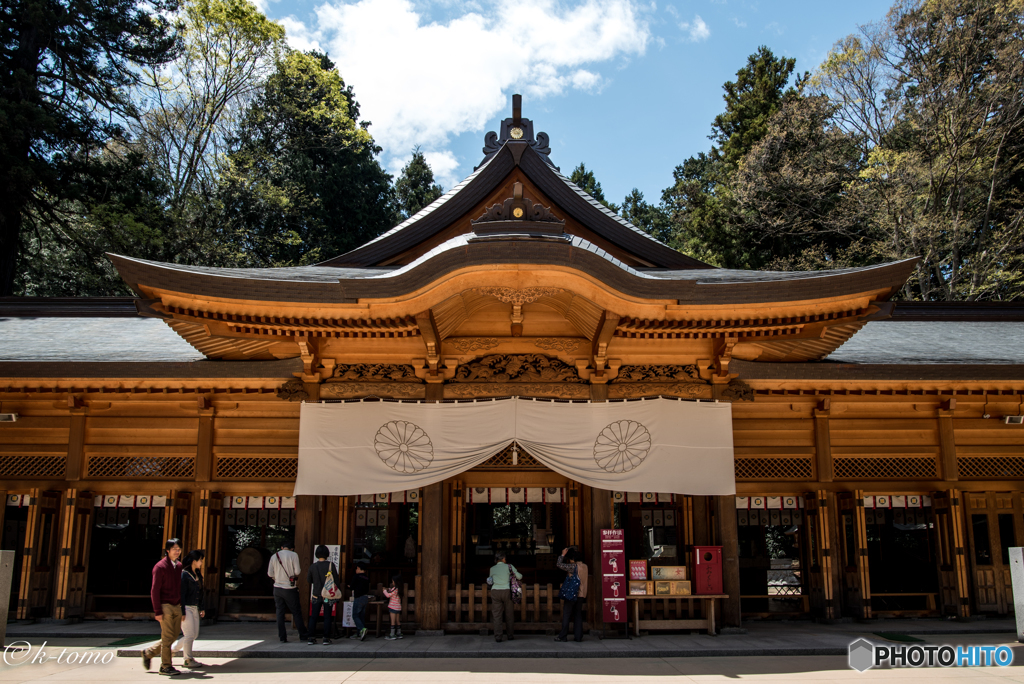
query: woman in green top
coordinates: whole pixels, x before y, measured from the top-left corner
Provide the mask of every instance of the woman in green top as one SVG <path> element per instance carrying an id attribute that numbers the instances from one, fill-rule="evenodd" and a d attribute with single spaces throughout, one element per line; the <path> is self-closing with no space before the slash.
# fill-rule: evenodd
<path id="1" fill-rule="evenodd" d="M 490 570 L 488 582 L 491 586 L 491 608 L 494 632 L 496 642 L 502 642 L 502 622 L 504 616 L 505 630 L 510 641 L 514 639 L 514 612 L 511 595 L 510 574 L 514 573 L 518 580 L 522 580 L 522 575 L 514 567 L 507 563 L 505 553 L 500 551 L 496 555 L 496 563 Z"/>

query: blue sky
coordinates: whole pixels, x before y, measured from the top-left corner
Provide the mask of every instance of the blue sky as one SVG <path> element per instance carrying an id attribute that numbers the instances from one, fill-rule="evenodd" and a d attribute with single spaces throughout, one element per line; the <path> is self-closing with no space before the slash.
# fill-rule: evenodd
<path id="1" fill-rule="evenodd" d="M 709 148 L 710 122 L 723 108 L 721 87 L 762 43 L 778 54 L 797 58 L 797 69 L 814 71 L 835 41 L 857 30 L 858 25 L 883 19 L 892 1 L 835 2 L 804 0 L 701 0 L 669 3 L 616 0 L 573 2 L 522 0 L 518 3 L 389 0 L 257 0 L 269 17 L 284 23 L 293 47 L 326 49 L 347 82 L 354 87 L 364 118 L 374 122 L 370 131 L 385 150 L 382 161 L 395 174 L 417 144 L 424 151 L 446 189 L 472 171 L 482 156 L 483 135 L 509 114 L 512 93 L 524 94 L 523 114 L 551 136 L 552 160 L 567 174 L 581 161 L 594 171 L 610 201 L 619 202 L 635 186 L 654 202 L 671 182 L 672 169 L 689 156 Z"/>

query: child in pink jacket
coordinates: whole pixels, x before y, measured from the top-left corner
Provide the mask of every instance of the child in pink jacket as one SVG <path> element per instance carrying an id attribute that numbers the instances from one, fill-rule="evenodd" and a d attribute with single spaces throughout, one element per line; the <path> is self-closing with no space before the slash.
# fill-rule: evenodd
<path id="1" fill-rule="evenodd" d="M 402 609 L 400 591 L 398 585 L 401 577 L 397 574 L 392 580 L 388 588 L 384 589 L 384 593 L 388 600 L 388 609 L 390 616 L 391 633 L 385 638 L 389 640 L 403 639 L 400 623 L 401 609 Z"/>

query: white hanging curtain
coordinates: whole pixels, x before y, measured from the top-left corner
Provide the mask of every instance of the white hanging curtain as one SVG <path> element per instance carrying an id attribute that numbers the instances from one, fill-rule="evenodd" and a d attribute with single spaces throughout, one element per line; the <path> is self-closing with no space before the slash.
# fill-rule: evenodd
<path id="1" fill-rule="evenodd" d="M 521 398 L 467 403 L 395 403 L 391 402 L 302 404 L 300 418 L 299 463 L 295 495 L 357 495 L 419 488 L 448 478 L 481 464 L 516 440 L 547 467 L 571 479 L 600 489 L 702 495 L 735 494 L 732 435 L 731 405 L 656 399 L 632 402 L 573 403 L 538 401 Z"/>

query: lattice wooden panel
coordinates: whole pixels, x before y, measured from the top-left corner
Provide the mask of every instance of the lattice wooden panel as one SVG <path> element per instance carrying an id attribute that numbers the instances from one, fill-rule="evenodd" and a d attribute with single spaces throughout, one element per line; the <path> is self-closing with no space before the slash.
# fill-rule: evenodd
<path id="1" fill-rule="evenodd" d="M 168 456 L 91 456 L 88 462 L 88 476 L 92 478 L 152 478 L 173 479 L 190 478 L 194 476 L 194 457 Z"/>
<path id="2" fill-rule="evenodd" d="M 527 469 L 543 470 L 547 468 L 521 447 L 519 447 L 517 464 L 512 464 L 513 454 L 513 446 L 511 445 L 480 465 L 478 468 L 495 469 Z"/>
<path id="3" fill-rule="evenodd" d="M 891 479 L 914 478 L 931 478 L 937 476 L 936 460 L 932 457 L 922 458 L 887 457 L 882 458 L 834 457 L 834 474 L 837 479 Z"/>
<path id="4" fill-rule="evenodd" d="M 1017 478 L 1024 478 L 1024 457 L 960 457 L 958 461 L 959 477 L 964 478 L 988 479 Z"/>
<path id="5" fill-rule="evenodd" d="M 42 456 L 9 454 L 0 457 L 0 477 L 23 478 L 64 477 L 66 456 Z"/>
<path id="6" fill-rule="evenodd" d="M 241 479 L 280 480 L 294 480 L 297 475 L 298 458 L 236 457 L 218 457 L 216 465 L 215 478 L 221 480 Z"/>
<path id="7" fill-rule="evenodd" d="M 735 458 L 735 476 L 737 480 L 797 480 L 810 479 L 812 475 L 812 462 L 810 457 L 791 457 L 787 458 Z"/>

